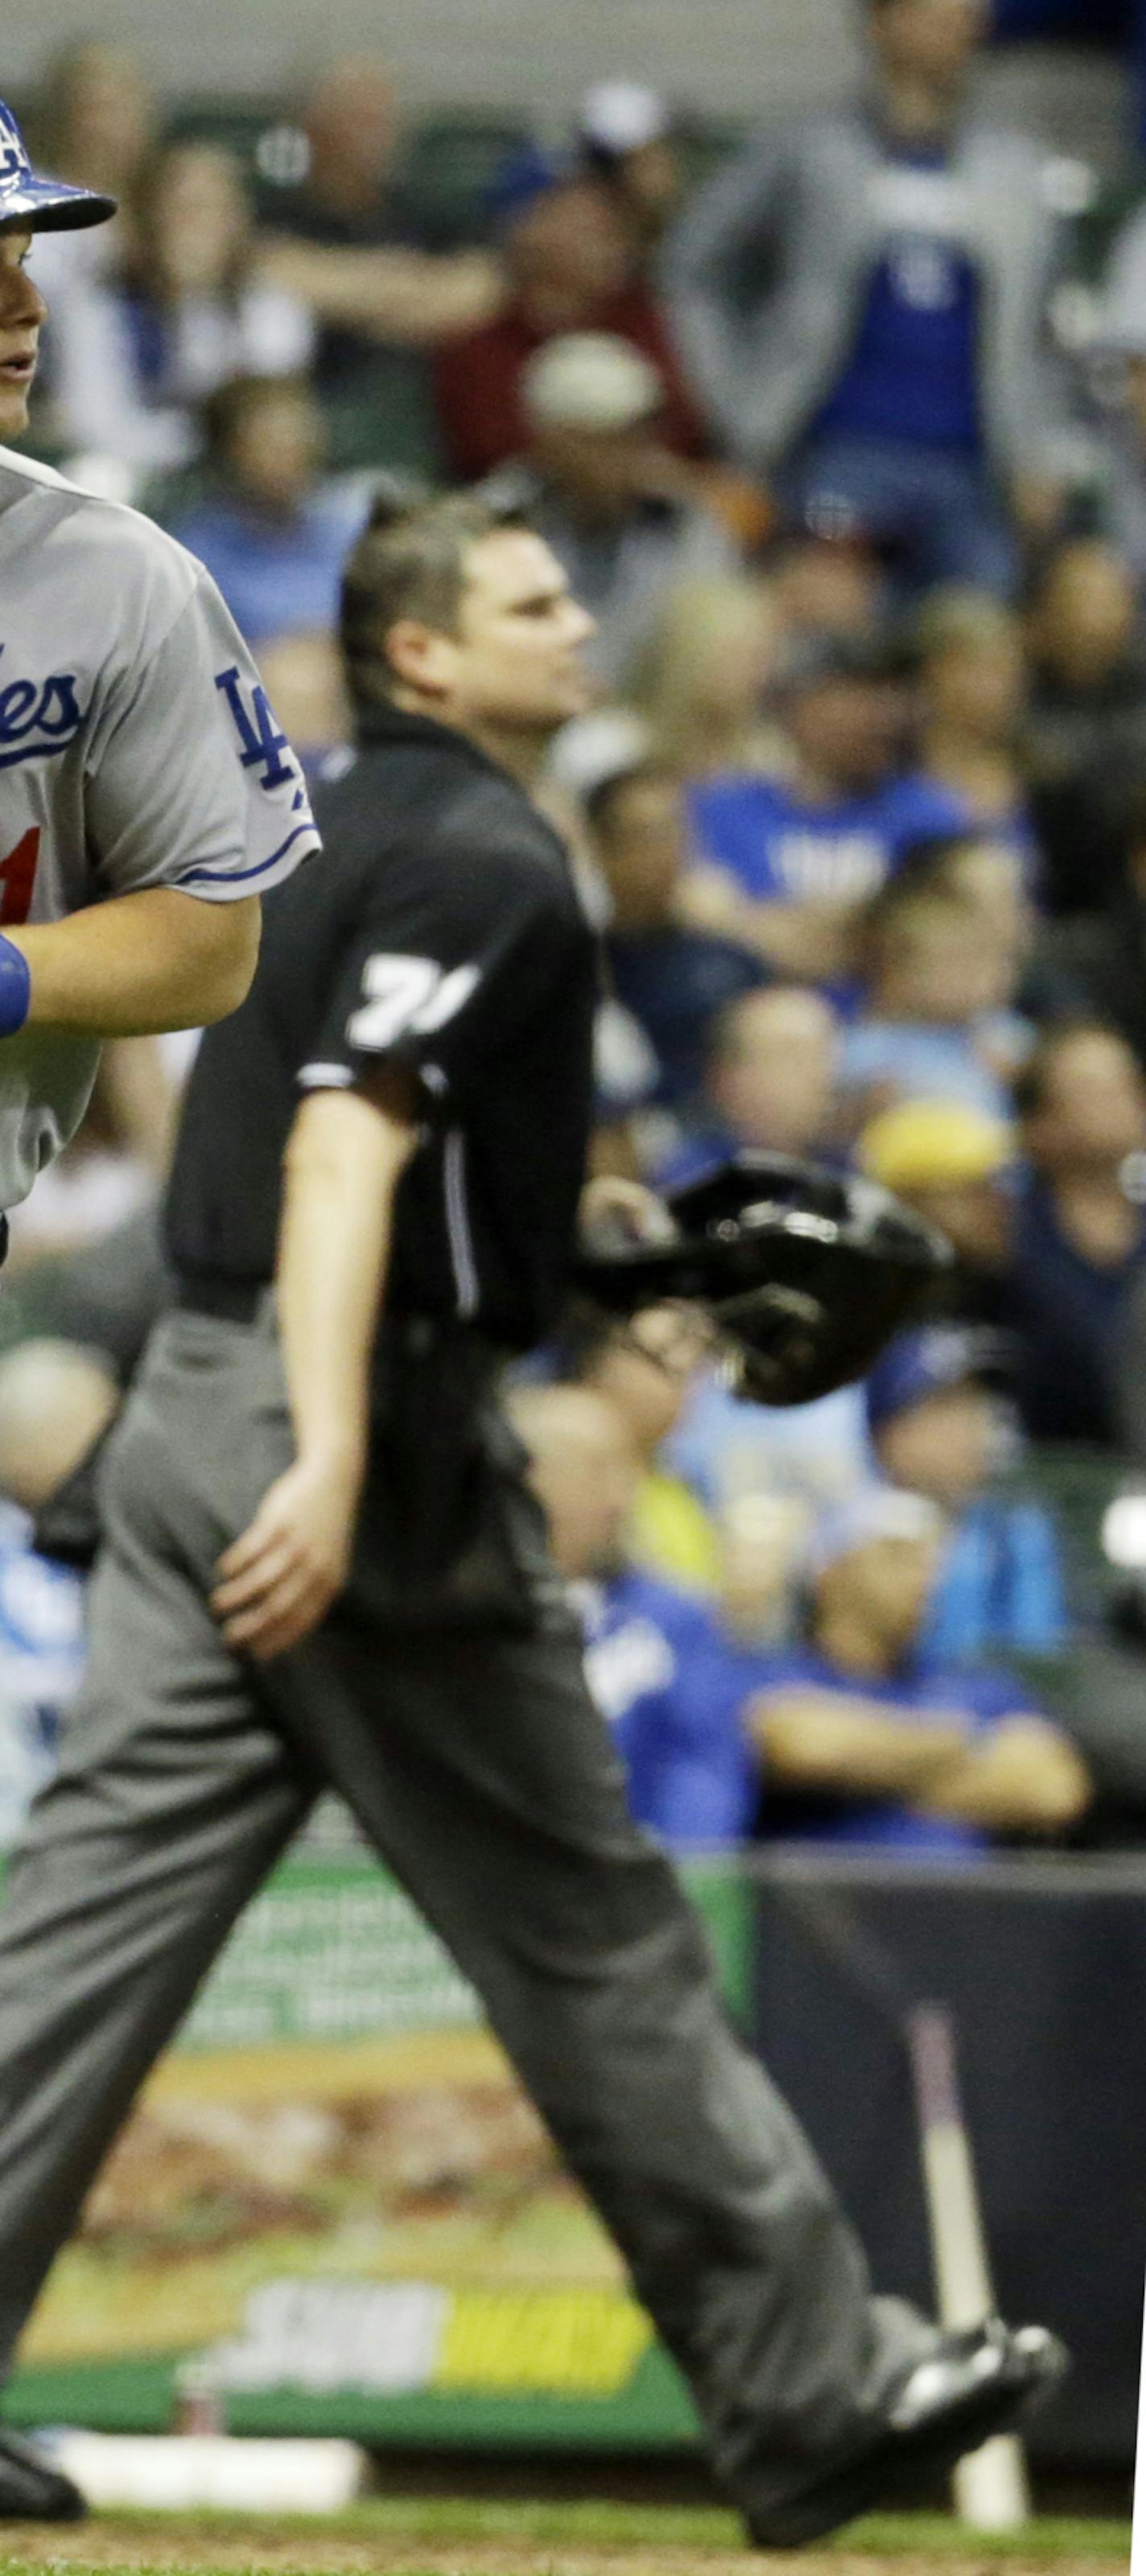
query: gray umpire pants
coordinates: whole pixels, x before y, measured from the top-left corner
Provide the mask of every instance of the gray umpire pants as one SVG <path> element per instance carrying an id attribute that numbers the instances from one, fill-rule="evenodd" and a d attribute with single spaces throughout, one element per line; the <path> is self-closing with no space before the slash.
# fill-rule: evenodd
<path id="1" fill-rule="evenodd" d="M 355 1592 L 303 1647 L 258 1670 L 227 1651 L 205 1602 L 216 1560 L 292 1453 L 281 1365 L 273 1333 L 177 1312 L 160 1326 L 107 1461 L 104 1490 L 105 1549 L 92 1585 L 90 1674 L 69 1727 L 61 1773 L 36 1804 L 0 1911 L 0 2354 L 9 2354 L 140 2082 L 184 2013 L 229 1930 L 325 1784 L 334 1787 L 484 1998 L 490 2020 L 561 2150 L 623 2252 L 637 2292 L 691 2385 L 721 2483 L 748 2514 L 786 2499 L 856 2438 L 893 2377 L 932 2335 L 907 2307 L 871 2297 L 859 2246 L 793 2116 L 729 2025 L 715 1991 L 704 1937 L 668 1863 L 628 1820 L 620 1764 L 583 1683 L 579 1639 L 542 1579 L 532 1623 L 385 1624 Z"/>

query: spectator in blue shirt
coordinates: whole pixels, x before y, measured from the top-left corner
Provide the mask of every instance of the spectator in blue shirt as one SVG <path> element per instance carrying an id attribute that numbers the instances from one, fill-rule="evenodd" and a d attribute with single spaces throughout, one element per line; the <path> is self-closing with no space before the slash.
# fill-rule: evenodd
<path id="1" fill-rule="evenodd" d="M 801 980 L 837 982 L 850 971 L 856 916 L 894 870 L 906 848 L 921 836 L 958 830 L 964 816 L 950 793 L 895 767 L 904 707 L 884 657 L 867 639 L 837 636 L 810 639 L 795 648 L 776 686 L 791 761 L 785 777 L 723 776 L 693 790 L 690 808 L 700 859 L 686 890 L 690 916 L 751 945 L 775 970 Z"/>
<path id="2" fill-rule="evenodd" d="M 206 565 L 251 647 L 299 633 L 330 633 L 336 625 L 342 566 L 363 515 L 362 496 L 322 485 L 325 428 L 316 398 L 303 379 L 247 375 L 230 380 L 206 406 L 207 450 L 214 486 L 201 502 L 173 522 L 173 533 Z"/>
<path id="3" fill-rule="evenodd" d="M 584 805 L 594 851 L 606 880 L 611 908 L 606 944 L 616 998 L 641 1025 L 654 1050 L 658 1067 L 654 1098 L 658 1105 L 681 1113 L 693 1107 L 701 1087 L 712 1026 L 726 1006 L 767 983 L 767 970 L 757 953 L 739 942 L 692 927 L 680 918 L 678 904 L 688 858 L 684 801 L 679 783 L 665 767 L 631 749 L 585 796 Z"/>
<path id="4" fill-rule="evenodd" d="M 633 1568 L 626 1555 L 626 1532 L 643 1466 L 622 1414 L 608 1398 L 586 1387 L 521 1388 L 513 1400 L 513 1418 L 531 1456 L 533 1483 L 546 1511 L 553 1555 L 585 1625 L 587 1677 L 625 1765 L 632 1813 L 665 1841 L 676 1845 L 736 1842 L 750 1831 L 758 1793 L 758 1764 L 739 1716 L 750 1687 L 750 1668 L 702 1603 Z"/>
<path id="5" fill-rule="evenodd" d="M 1033 1498 L 994 1491 L 999 1472 L 1015 1454 L 1014 1414 L 1004 1392 L 1008 1377 L 1006 1346 L 999 1335 L 953 1324 L 938 1324 L 896 1337 L 877 1365 L 865 1388 L 868 1425 L 877 1465 L 893 1485 L 926 1497 L 950 1515 L 950 1533 L 941 1571 L 929 1603 L 921 1638 L 924 1653 L 947 1665 L 1008 1653 L 1049 1654 L 1062 1648 L 1066 1624 L 1059 1542 L 1049 1513 Z"/>
<path id="6" fill-rule="evenodd" d="M 980 1852 L 994 1837 L 1059 1835 L 1075 1823 L 1088 1803 L 1089 1782 L 1081 1760 L 1065 1737 L 1037 1713 L 1023 1688 L 1001 1669 L 950 1668 L 926 1651 L 924 1625 L 942 1560 L 946 1524 L 936 1506 L 917 1494 L 871 1486 L 820 1521 L 807 1556 L 807 1639 L 798 1649 L 758 1658 L 748 1718 L 766 1781 L 765 1823 L 771 1834 L 940 1855 Z"/>

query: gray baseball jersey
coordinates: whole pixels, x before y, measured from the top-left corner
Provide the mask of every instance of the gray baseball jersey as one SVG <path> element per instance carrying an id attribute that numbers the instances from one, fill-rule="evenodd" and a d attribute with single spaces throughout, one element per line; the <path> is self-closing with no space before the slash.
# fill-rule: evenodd
<path id="1" fill-rule="evenodd" d="M 51 470 L 0 447 L 0 928 L 59 919 L 104 899 L 164 886 L 213 902 L 265 892 L 319 845 L 300 767 L 271 710 L 254 664 L 212 580 L 192 556 L 138 512 L 81 492 Z M 84 1036 L 27 1030 L 0 1042 L 0 1210 L 17 1204 L 80 1123 L 98 1064 L 99 1043 Z"/>

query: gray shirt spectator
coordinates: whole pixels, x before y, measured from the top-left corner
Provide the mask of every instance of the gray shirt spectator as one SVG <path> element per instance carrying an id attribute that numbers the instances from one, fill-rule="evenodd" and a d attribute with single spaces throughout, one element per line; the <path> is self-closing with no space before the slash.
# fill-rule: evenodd
<path id="1" fill-rule="evenodd" d="M 792 513 L 817 524 L 854 527 L 900 546 L 917 581 L 972 580 L 1005 591 L 1015 574 L 1004 501 L 1043 523 L 1053 512 L 1055 398 L 1041 336 L 1056 239 L 1037 143 L 1021 133 L 994 131 L 965 110 L 965 84 L 983 20 L 975 0 L 866 0 L 875 76 L 873 95 L 854 107 L 770 132 L 703 193 L 670 246 L 665 279 L 680 349 L 717 431 L 740 462 L 779 482 Z"/>

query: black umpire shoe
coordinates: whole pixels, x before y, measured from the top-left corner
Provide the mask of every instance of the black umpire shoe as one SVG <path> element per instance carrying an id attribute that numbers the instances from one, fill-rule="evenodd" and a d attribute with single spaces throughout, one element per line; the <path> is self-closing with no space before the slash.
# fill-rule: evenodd
<path id="1" fill-rule="evenodd" d="M 41 2452 L 7 2428 L 0 2430 L 0 2519 L 19 2521 L 39 2520 L 69 2522 L 84 2518 L 88 2507 L 74 2483 L 51 2465 Z"/>
<path id="2" fill-rule="evenodd" d="M 769 2510 L 750 2523 L 750 2537 L 758 2548 L 790 2549 L 821 2538 L 865 2511 L 882 2509 L 920 2481 L 950 2471 L 962 2457 L 996 2434 L 1012 2430 L 1056 2389 L 1069 2367 L 1066 2349 L 1052 2334 L 1038 2326 L 1012 2330 L 996 2318 L 965 2332 L 940 2334 L 932 2350 L 909 2367 L 891 2392 L 862 2449 L 827 2470 L 792 2499 Z"/>

